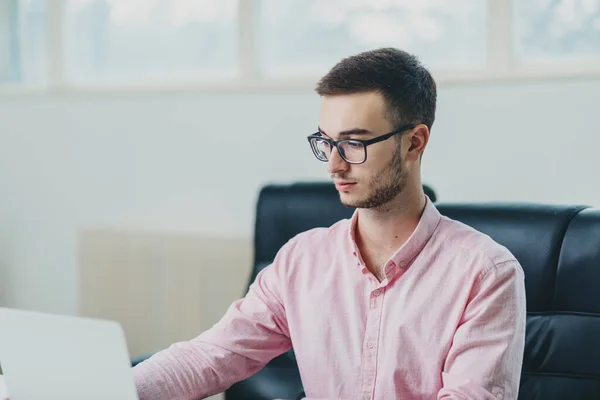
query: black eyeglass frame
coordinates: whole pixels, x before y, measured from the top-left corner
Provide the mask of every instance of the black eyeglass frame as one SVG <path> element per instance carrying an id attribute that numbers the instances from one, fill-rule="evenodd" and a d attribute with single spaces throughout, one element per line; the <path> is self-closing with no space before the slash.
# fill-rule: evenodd
<path id="1" fill-rule="evenodd" d="M 341 139 L 337 141 L 325 138 L 322 136 L 321 132 L 317 132 L 308 136 L 307 138 L 312 151 L 315 156 L 319 161 L 328 162 L 328 158 L 324 160 L 318 157 L 314 147 L 313 146 L 313 140 L 319 139 L 328 143 L 332 150 L 334 146 L 344 161 L 350 164 L 361 164 L 367 161 L 367 146 L 384 141 L 398 134 L 414 128 L 418 125 L 410 124 L 412 125 L 405 125 L 395 130 L 380 136 L 370 139 L 365 140 L 357 139 Z M 364 154 L 363 161 L 359 162 L 355 162 L 347 160 L 343 151 L 340 150 L 339 144 L 346 142 L 362 143 Z"/>

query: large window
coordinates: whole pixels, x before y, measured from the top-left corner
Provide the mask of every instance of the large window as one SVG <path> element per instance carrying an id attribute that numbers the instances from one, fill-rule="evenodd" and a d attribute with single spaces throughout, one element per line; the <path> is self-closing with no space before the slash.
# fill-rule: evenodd
<path id="1" fill-rule="evenodd" d="M 36 85 L 42 85 L 48 82 L 48 50 L 46 37 L 47 11 L 47 0 L 0 0 L 0 85 L 13 85 L 25 83 Z"/>
<path id="2" fill-rule="evenodd" d="M 237 70 L 236 57 L 237 26 L 236 22 L 237 0 L 67 0 L 64 19 L 65 67 L 65 78 L 72 82 L 95 83 L 124 83 L 140 80 L 214 79 L 233 77 Z"/>
<path id="3" fill-rule="evenodd" d="M 600 73 L 600 0 L 0 0 L 0 86 L 46 86 L 50 88 L 104 86 L 159 85 L 247 84 L 257 85 L 292 82 L 312 82 L 343 57 L 365 50 L 385 46 L 399 47 L 418 55 L 440 80 L 449 77 L 468 80 L 482 77 L 491 79 L 545 73 L 576 74 L 582 71 Z"/>
<path id="4" fill-rule="evenodd" d="M 260 71 L 267 75 L 292 75 L 321 74 L 346 55 L 378 47 L 394 46 L 418 54 L 424 63 L 434 69 L 461 69 L 486 68 L 486 2 L 481 0 L 400 0 L 393 1 L 371 0 L 367 1 L 345 0 L 259 0 L 257 4 L 256 33 L 256 53 Z"/>
<path id="5" fill-rule="evenodd" d="M 548 64 L 557 63 L 600 62 L 600 0 L 528 0 L 513 0 L 513 8 L 515 48 L 515 56 L 521 63 L 541 63 Z"/>

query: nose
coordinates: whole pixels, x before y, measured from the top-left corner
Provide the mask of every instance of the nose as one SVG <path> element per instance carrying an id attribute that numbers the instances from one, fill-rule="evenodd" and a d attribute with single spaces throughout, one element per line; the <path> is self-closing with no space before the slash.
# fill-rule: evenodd
<path id="1" fill-rule="evenodd" d="M 339 173 L 345 171 L 349 168 L 349 164 L 341 157 L 336 147 L 334 147 L 331 151 L 328 158 L 327 166 L 327 170 L 329 174 L 334 174 Z"/>

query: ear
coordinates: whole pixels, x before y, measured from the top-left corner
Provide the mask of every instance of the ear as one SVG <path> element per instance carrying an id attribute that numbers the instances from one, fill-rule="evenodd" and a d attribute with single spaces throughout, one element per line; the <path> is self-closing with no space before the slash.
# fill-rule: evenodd
<path id="1" fill-rule="evenodd" d="M 409 135 L 409 145 L 405 159 L 408 161 L 418 161 L 421 157 L 421 155 L 424 151 L 427 145 L 429 138 L 430 133 L 426 125 L 422 124 L 417 125 Z"/>

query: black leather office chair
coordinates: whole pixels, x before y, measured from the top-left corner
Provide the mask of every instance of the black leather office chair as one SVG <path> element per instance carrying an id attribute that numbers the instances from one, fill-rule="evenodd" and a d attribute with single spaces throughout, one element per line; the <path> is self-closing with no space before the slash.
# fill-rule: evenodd
<path id="1" fill-rule="evenodd" d="M 519 400 L 600 399 L 600 210 L 579 206 L 538 205 L 534 204 L 436 204 L 441 213 L 451 218 L 459 220 L 487 234 L 510 249 L 525 269 L 528 314 L 526 344 Z M 340 204 L 337 192 L 330 183 L 303 183 L 290 185 L 270 185 L 262 189 L 258 200 L 255 231 L 255 258 L 251 281 L 260 270 L 270 263 L 281 246 L 294 235 L 314 227 L 331 225 L 340 219 L 349 217 L 353 211 Z M 251 377 L 232 386 L 226 393 L 226 400 L 256 400 L 280 398 L 295 399 L 302 393 L 302 385 L 293 352 L 291 351 L 274 359 L 263 369 Z M 436 196 L 427 188 L 433 201 Z"/>

